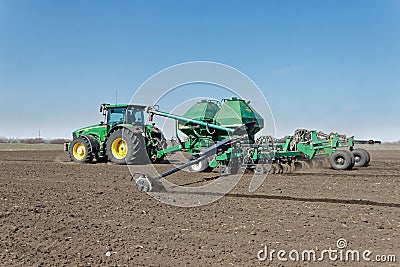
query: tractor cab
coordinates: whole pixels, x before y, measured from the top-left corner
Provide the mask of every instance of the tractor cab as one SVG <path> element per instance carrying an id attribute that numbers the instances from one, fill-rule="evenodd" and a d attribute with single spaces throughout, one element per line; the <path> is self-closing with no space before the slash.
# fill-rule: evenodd
<path id="1" fill-rule="evenodd" d="M 100 112 L 102 112 L 105 117 L 106 124 L 112 126 L 119 124 L 131 124 L 140 126 L 144 126 L 144 114 L 145 106 L 135 105 L 118 104 L 114 105 L 103 103 L 100 108 Z"/>

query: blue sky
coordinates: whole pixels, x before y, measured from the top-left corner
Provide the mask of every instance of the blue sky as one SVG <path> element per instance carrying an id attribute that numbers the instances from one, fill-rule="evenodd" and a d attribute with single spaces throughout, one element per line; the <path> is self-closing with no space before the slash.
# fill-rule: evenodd
<path id="1" fill-rule="evenodd" d="M 312 0 L 238 1 L 103 1 L 0 0 L 0 103 L 2 110 L 0 136 L 15 137 L 37 137 L 39 129 L 43 137 L 50 138 L 70 136 L 72 130 L 102 120 L 97 108 L 102 101 L 114 102 L 117 90 L 119 102 L 129 102 L 135 90 L 151 75 L 169 66 L 184 62 L 200 60 L 220 62 L 232 66 L 249 76 L 263 91 L 274 114 L 278 137 L 291 134 L 297 127 L 341 132 L 361 138 L 373 138 L 388 141 L 400 140 L 400 1 L 382 0 L 349 0 L 327 1 Z"/>

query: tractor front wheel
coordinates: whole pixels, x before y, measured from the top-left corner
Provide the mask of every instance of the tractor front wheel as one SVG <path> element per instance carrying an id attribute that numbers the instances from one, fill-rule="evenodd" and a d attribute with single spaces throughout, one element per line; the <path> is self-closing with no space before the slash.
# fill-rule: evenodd
<path id="1" fill-rule="evenodd" d="M 70 145 L 69 154 L 70 157 L 73 162 L 86 163 L 90 162 L 93 160 L 92 147 L 89 142 L 88 138 L 78 137 L 73 140 Z"/>
<path id="2" fill-rule="evenodd" d="M 147 157 L 144 147 L 144 142 L 142 136 L 131 131 L 127 129 L 118 129 L 111 133 L 106 142 L 106 154 L 109 161 L 116 164 L 144 164 Z"/>

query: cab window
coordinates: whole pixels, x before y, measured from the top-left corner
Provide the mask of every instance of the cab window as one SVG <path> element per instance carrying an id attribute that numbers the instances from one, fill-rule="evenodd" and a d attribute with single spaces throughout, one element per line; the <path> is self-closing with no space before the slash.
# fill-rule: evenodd
<path id="1" fill-rule="evenodd" d="M 126 114 L 126 122 L 129 123 L 137 125 L 143 125 L 144 123 L 144 117 L 143 110 L 139 109 L 136 109 L 133 107 L 129 109 L 127 109 Z"/>
<path id="2" fill-rule="evenodd" d="M 125 108 L 112 108 L 108 110 L 108 114 L 107 121 L 108 124 L 118 123 L 123 123 L 124 121 L 125 112 Z"/>

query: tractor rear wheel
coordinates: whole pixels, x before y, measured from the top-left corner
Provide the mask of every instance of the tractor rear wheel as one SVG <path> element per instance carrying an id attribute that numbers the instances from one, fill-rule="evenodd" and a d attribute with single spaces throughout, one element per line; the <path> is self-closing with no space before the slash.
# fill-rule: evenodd
<path id="1" fill-rule="evenodd" d="M 109 161 L 113 163 L 120 164 L 142 164 L 149 160 L 145 151 L 144 146 L 143 136 L 134 133 L 128 129 L 122 128 L 123 129 L 118 129 L 110 134 L 106 142 L 106 154 Z"/>
<path id="2" fill-rule="evenodd" d="M 350 152 L 354 157 L 355 159 L 355 167 L 362 167 L 366 166 L 368 161 L 368 157 L 366 153 L 363 150 L 357 149 Z"/>
<path id="3" fill-rule="evenodd" d="M 69 155 L 70 157 L 73 162 L 86 163 L 90 162 L 93 160 L 92 147 L 90 144 L 88 139 L 83 137 L 78 137 L 73 140 L 70 145 Z"/>
<path id="4" fill-rule="evenodd" d="M 333 169 L 338 170 L 344 170 L 351 169 L 354 165 L 354 158 L 350 153 L 350 152 L 343 150 L 337 150 L 331 155 L 330 160 L 330 164 Z"/>

